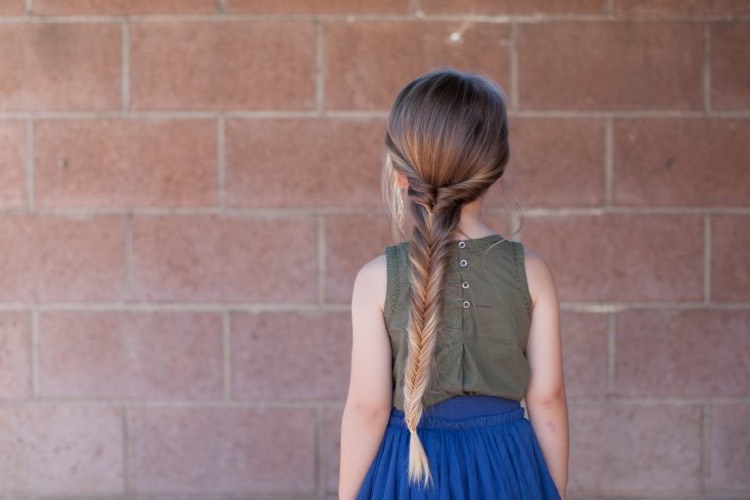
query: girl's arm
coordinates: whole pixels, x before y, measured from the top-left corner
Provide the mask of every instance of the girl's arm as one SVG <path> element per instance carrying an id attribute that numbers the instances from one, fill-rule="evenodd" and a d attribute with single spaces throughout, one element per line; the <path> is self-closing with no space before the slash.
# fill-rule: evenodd
<path id="1" fill-rule="evenodd" d="M 562 365 L 562 352 L 559 317 L 559 304 L 555 285 L 550 268 L 542 256 L 526 248 L 525 268 L 533 305 L 530 331 L 526 352 L 531 368 L 530 381 L 525 399 L 530 421 L 540 443 L 544 457 L 560 495 L 565 500 L 568 476 L 568 463 L 569 445 L 567 408 Z"/>
<path id="2" fill-rule="evenodd" d="M 352 301 L 352 324 L 353 328 L 351 370 L 349 389 L 342 420 L 339 489 L 339 498 L 345 500 L 354 499 L 379 448 L 392 409 L 392 384 L 390 343 L 383 316 L 383 307 L 386 291 L 387 275 L 385 255 L 367 264 L 360 270 L 355 280 Z"/>

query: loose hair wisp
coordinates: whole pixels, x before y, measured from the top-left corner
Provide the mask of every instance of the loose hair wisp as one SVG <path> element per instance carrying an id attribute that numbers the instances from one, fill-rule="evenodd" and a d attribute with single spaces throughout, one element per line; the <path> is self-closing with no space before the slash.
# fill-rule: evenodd
<path id="1" fill-rule="evenodd" d="M 417 431 L 423 412 L 423 398 L 430 388 L 433 359 L 442 318 L 445 276 L 450 264 L 449 253 L 457 233 L 462 206 L 478 198 L 502 176 L 510 154 L 508 142 L 508 124 L 504 92 L 488 79 L 478 75 L 447 69 L 426 74 L 409 83 L 398 95 L 389 115 L 385 140 L 387 150 L 383 176 L 383 186 L 386 203 L 397 226 L 403 231 L 403 217 L 398 214 L 399 192 L 395 185 L 394 172 L 403 175 L 408 182 L 407 203 L 413 224 L 413 233 L 407 250 L 410 263 L 409 317 L 407 326 L 408 342 L 404 388 L 404 411 L 407 426 L 410 432 L 409 467 L 409 481 L 429 483 L 431 479 L 429 463 Z"/>

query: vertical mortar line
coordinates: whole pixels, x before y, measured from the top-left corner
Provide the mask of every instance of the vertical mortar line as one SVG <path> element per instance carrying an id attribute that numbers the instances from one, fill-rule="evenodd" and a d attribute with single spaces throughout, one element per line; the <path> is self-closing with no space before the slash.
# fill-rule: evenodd
<path id="1" fill-rule="evenodd" d="M 614 119 L 612 114 L 605 119 L 604 150 L 604 200 L 605 210 L 611 208 L 612 204 L 613 192 L 613 135 Z"/>
<path id="2" fill-rule="evenodd" d="M 711 91 L 711 70 L 710 66 L 711 38 L 710 25 L 707 21 L 704 25 L 704 35 L 703 39 L 704 43 L 703 85 L 704 110 L 709 113 L 711 109 L 711 101 L 710 97 Z"/>
<path id="3" fill-rule="evenodd" d="M 27 199 L 27 207 L 29 211 L 33 211 L 35 207 L 35 138 L 35 124 L 33 119 L 28 119 L 26 122 L 26 177 Z"/>
<path id="4" fill-rule="evenodd" d="M 519 101 L 518 74 L 518 50 L 517 46 L 518 34 L 518 27 L 515 21 L 510 23 L 510 92 L 511 108 L 518 111 Z"/>
<path id="5" fill-rule="evenodd" d="M 121 74 L 122 109 L 126 111 L 130 109 L 130 25 L 130 21 L 127 17 L 121 26 Z"/>
<path id="6" fill-rule="evenodd" d="M 31 316 L 31 385 L 32 392 L 31 390 L 32 399 L 35 399 L 39 397 L 39 312 L 35 306 L 30 310 Z"/>
<path id="7" fill-rule="evenodd" d="M 230 333 L 231 329 L 230 322 L 230 314 L 228 310 L 224 310 L 222 313 L 222 342 L 223 364 L 223 375 L 224 401 L 230 401 L 232 392 L 231 387 L 231 343 Z"/>
<path id="8" fill-rule="evenodd" d="M 325 301 L 325 275 L 326 271 L 325 267 L 325 220 L 323 215 L 317 215 L 317 238 L 318 260 L 317 265 L 318 271 L 317 280 L 318 300 L 319 304 L 323 304 Z"/>
<path id="9" fill-rule="evenodd" d="M 612 15 L 614 14 L 614 0 L 607 0 L 605 7 L 605 14 Z"/>
<path id="10" fill-rule="evenodd" d="M 615 380 L 616 374 L 615 370 L 616 354 L 616 323 L 615 318 L 616 312 L 613 311 L 608 313 L 607 324 L 607 394 L 610 395 L 614 394 L 615 390 Z"/>
<path id="11" fill-rule="evenodd" d="M 33 15 L 34 7 L 34 0 L 25 0 L 24 5 L 25 3 L 25 12 L 26 16 Z"/>
<path id="12" fill-rule="evenodd" d="M 704 277 L 704 303 L 710 303 L 711 262 L 711 217 L 708 213 L 704 215 L 704 261 L 703 265 Z"/>
<path id="13" fill-rule="evenodd" d="M 216 3 L 216 9 L 219 14 L 223 14 L 226 13 L 227 9 L 227 0 L 217 0 Z"/>
<path id="14" fill-rule="evenodd" d="M 700 479 L 700 489 L 701 493 L 706 493 L 706 482 L 711 472 L 710 467 L 709 455 L 711 434 L 710 432 L 711 416 L 713 406 L 710 400 L 701 406 L 701 461 L 700 468 L 701 472 Z"/>
<path id="15" fill-rule="evenodd" d="M 319 115 L 323 115 L 325 112 L 325 74 L 324 67 L 325 63 L 324 44 L 324 28 L 323 23 L 319 18 L 315 22 L 315 34 L 316 54 L 315 69 L 316 91 L 316 109 Z"/>
<path id="16" fill-rule="evenodd" d="M 226 117 L 222 114 L 217 121 L 217 206 L 222 212 L 225 207 L 225 191 L 226 169 Z"/>

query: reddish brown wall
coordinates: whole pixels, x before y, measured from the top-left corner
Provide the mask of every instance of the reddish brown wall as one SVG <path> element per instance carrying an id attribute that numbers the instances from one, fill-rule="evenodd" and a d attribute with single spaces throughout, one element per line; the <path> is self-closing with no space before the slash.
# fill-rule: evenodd
<path id="1" fill-rule="evenodd" d="M 505 88 L 509 96 L 513 158 L 506 179 L 525 213 L 518 239 L 549 258 L 559 288 L 571 414 L 571 497 L 688 497 L 750 496 L 750 167 L 750 3 L 743 0 L 530 0 L 313 0 L 0 0 L 0 493 L 19 498 L 51 496 L 117 498 L 215 498 L 219 495 L 324 498 L 336 492 L 339 418 L 347 383 L 351 281 L 358 266 L 378 254 L 385 243 L 378 179 L 384 117 L 397 89 L 416 74 L 446 64 L 487 72 Z M 489 198 L 488 218 L 506 233 L 521 223 L 497 188 Z"/>

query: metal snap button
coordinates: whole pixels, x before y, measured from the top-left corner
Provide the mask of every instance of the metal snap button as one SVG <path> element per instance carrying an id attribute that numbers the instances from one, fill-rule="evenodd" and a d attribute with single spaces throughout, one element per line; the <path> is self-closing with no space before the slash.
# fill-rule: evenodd
<path id="1" fill-rule="evenodd" d="M 466 242 L 464 241 L 460 241 L 458 244 L 459 248 L 463 249 L 464 248 L 466 247 Z"/>
<path id="2" fill-rule="evenodd" d="M 469 288 L 469 283 L 465 281 L 462 284 L 462 288 L 467 289 Z"/>
<path id="3" fill-rule="evenodd" d="M 469 308 L 470 306 L 470 302 L 468 301 L 464 301 L 463 303 L 463 307 L 465 308 Z"/>
<path id="4" fill-rule="evenodd" d="M 462 259 L 459 264 L 460 264 L 461 267 L 466 267 L 468 265 L 468 261 L 466 259 Z"/>

